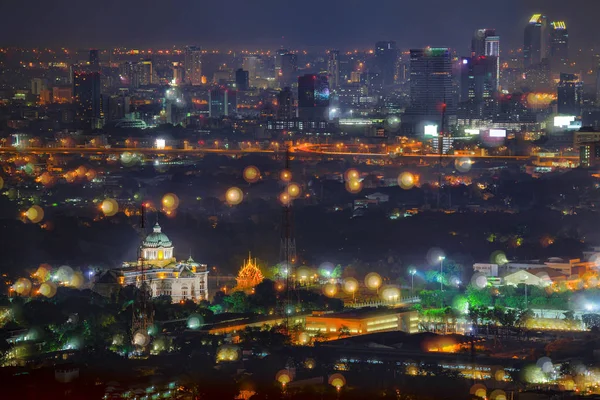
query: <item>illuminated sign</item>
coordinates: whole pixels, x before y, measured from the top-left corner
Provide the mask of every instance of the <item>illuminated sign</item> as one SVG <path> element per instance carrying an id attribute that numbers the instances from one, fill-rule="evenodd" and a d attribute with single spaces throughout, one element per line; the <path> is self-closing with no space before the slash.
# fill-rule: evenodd
<path id="1" fill-rule="evenodd" d="M 156 139 L 155 144 L 156 149 L 162 150 L 165 149 L 166 143 L 165 139 Z"/>
<path id="2" fill-rule="evenodd" d="M 438 136 L 438 125 L 425 125 L 424 130 L 424 135 L 427 136 Z"/>
<path id="3" fill-rule="evenodd" d="M 506 136 L 506 130 L 504 129 L 490 129 L 489 132 L 489 137 L 494 137 L 505 138 Z"/>
<path id="4" fill-rule="evenodd" d="M 562 116 L 555 116 L 554 119 L 554 127 L 565 128 L 569 127 L 575 120 L 577 118 L 574 116 L 566 116 L 560 115 Z"/>
<path id="5" fill-rule="evenodd" d="M 542 18 L 542 14 L 534 14 L 531 18 L 529 22 L 531 24 L 541 23 Z"/>
<path id="6" fill-rule="evenodd" d="M 555 30 L 565 30 L 566 28 L 566 23 L 563 21 L 556 21 L 552 22 L 552 25 Z"/>
<path id="7" fill-rule="evenodd" d="M 469 135 L 479 135 L 480 133 L 479 129 L 465 129 L 464 132 Z"/>

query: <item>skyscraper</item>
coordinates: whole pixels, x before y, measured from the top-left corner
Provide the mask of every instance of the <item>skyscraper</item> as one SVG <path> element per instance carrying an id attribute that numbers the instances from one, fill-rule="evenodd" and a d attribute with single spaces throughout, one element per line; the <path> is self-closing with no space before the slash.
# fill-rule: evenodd
<path id="1" fill-rule="evenodd" d="M 483 56 L 489 58 L 493 58 L 493 60 L 485 60 L 486 68 L 487 70 L 487 65 L 491 63 L 495 63 L 495 70 L 493 72 L 497 90 L 500 80 L 500 37 L 496 35 L 495 29 L 477 29 L 473 37 L 471 48 L 472 58 L 477 58 Z M 463 60 L 462 70 L 464 70 L 465 65 Z M 470 66 L 474 66 L 476 64 L 467 64 Z"/>
<path id="2" fill-rule="evenodd" d="M 573 74 L 560 73 L 560 81 L 557 90 L 558 99 L 557 108 L 558 114 L 577 116 L 581 116 L 581 109 L 583 89 L 583 85 L 578 76 Z"/>
<path id="3" fill-rule="evenodd" d="M 326 121 L 328 118 L 328 112 L 330 93 L 327 79 L 324 75 L 309 74 L 298 77 L 298 109 L 299 119 L 305 121 Z"/>
<path id="4" fill-rule="evenodd" d="M 242 68 L 246 71 L 248 71 L 249 77 L 249 85 L 254 88 L 255 85 L 255 81 L 259 74 L 260 67 L 259 65 L 260 59 L 254 55 L 250 55 L 243 58 Z"/>
<path id="5" fill-rule="evenodd" d="M 290 120 L 295 117 L 294 100 L 293 94 L 290 88 L 286 87 L 280 92 L 278 96 L 277 120 Z"/>
<path id="6" fill-rule="evenodd" d="M 524 36 L 524 45 L 523 50 L 524 64 L 525 68 L 541 63 L 544 58 L 547 58 L 548 48 L 548 41 L 547 16 L 540 14 L 534 14 L 530 19 L 528 24 L 525 29 Z"/>
<path id="7" fill-rule="evenodd" d="M 328 72 L 329 84 L 331 89 L 337 89 L 339 85 L 340 73 L 340 62 L 339 58 L 340 54 L 338 50 L 330 50 L 328 57 Z"/>
<path id="8" fill-rule="evenodd" d="M 187 46 L 185 52 L 184 66 L 185 68 L 185 83 L 196 86 L 197 85 L 201 85 L 202 81 L 202 72 L 201 49 L 196 46 Z"/>
<path id="9" fill-rule="evenodd" d="M 480 29 L 476 30 L 472 39 L 471 50 L 473 56 L 499 56 L 499 38 L 496 34 L 495 29 Z"/>
<path id="10" fill-rule="evenodd" d="M 281 48 L 276 51 L 275 58 L 275 77 L 278 78 L 281 76 L 281 72 L 282 56 L 290 52 L 289 51 L 289 50 Z"/>
<path id="11" fill-rule="evenodd" d="M 460 106 L 459 117 L 467 119 L 488 119 L 492 117 L 496 111 L 498 82 L 497 79 L 497 58 L 492 56 L 488 57 L 483 55 L 461 59 L 461 85 Z"/>
<path id="12" fill-rule="evenodd" d="M 152 61 L 148 59 L 138 62 L 134 70 L 134 75 L 138 75 L 134 79 L 138 84 L 140 86 L 146 86 L 151 85 L 156 82 L 154 82 L 154 74 L 153 65 Z"/>
<path id="13" fill-rule="evenodd" d="M 281 87 L 290 87 L 295 84 L 298 77 L 297 70 L 298 72 L 297 59 L 297 54 L 287 53 L 281 56 L 281 69 L 279 78 Z"/>
<path id="14" fill-rule="evenodd" d="M 209 116 L 212 118 L 219 118 L 225 116 L 230 116 L 236 113 L 237 109 L 237 97 L 235 91 L 224 88 L 216 88 L 209 91 Z"/>
<path id="15" fill-rule="evenodd" d="M 388 86 L 394 84 L 396 71 L 397 58 L 396 41 L 381 41 L 376 43 L 375 49 L 376 63 L 378 69 L 381 76 L 383 85 Z"/>
<path id="16" fill-rule="evenodd" d="M 89 61 L 90 65 L 95 66 L 99 66 L 99 50 L 95 49 L 91 49 L 89 53 Z"/>
<path id="17" fill-rule="evenodd" d="M 185 68 L 184 67 L 181 62 L 173 62 L 172 64 L 173 74 L 173 78 L 172 82 L 176 85 L 181 85 L 184 81 Z"/>
<path id="18" fill-rule="evenodd" d="M 249 87 L 249 72 L 240 68 L 236 70 L 235 75 L 236 87 L 240 90 L 247 90 Z"/>
<path id="19" fill-rule="evenodd" d="M 73 73 L 73 96 L 76 107 L 76 118 L 80 123 L 83 128 L 88 129 L 100 128 L 102 126 L 103 112 L 101 91 L 100 72 L 96 71 L 88 71 L 84 69 L 74 68 Z"/>
<path id="20" fill-rule="evenodd" d="M 452 62 L 449 48 L 428 48 L 422 49 L 410 49 L 410 104 L 405 113 L 405 119 L 408 131 L 403 127 L 407 133 L 422 134 L 424 124 L 435 124 L 439 126 L 442 121 L 442 110 L 445 117 L 444 122 L 446 128 L 456 120 L 456 101 L 452 78 Z"/>
<path id="21" fill-rule="evenodd" d="M 567 64 L 568 60 L 568 42 L 569 36 L 565 21 L 555 21 L 551 23 L 550 36 L 550 49 L 551 63 L 553 67 L 559 67 Z"/>

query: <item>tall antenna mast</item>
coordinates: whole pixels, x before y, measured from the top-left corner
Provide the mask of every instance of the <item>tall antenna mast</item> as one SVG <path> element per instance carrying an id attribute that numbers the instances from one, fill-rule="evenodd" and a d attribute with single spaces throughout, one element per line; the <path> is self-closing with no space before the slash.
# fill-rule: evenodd
<path id="1" fill-rule="evenodd" d="M 282 216 L 282 224 L 280 248 L 280 259 L 283 266 L 287 269 L 286 278 L 286 300 L 283 312 L 286 317 L 286 327 L 289 332 L 289 308 L 292 303 L 292 293 L 295 289 L 294 274 L 294 265 L 296 261 L 296 246 L 293 228 L 292 200 L 283 203 Z M 290 151 L 289 146 L 286 146 L 285 157 L 285 168 L 289 173 L 290 169 Z M 286 181 L 284 190 L 287 192 L 289 181 Z"/>
<path id="2" fill-rule="evenodd" d="M 444 132 L 445 126 L 446 99 L 444 97 L 444 101 L 442 104 L 442 108 L 441 125 L 440 132 L 438 136 L 439 165 L 438 183 L 437 202 L 437 209 L 440 209 L 442 184 L 443 166 L 442 164 L 443 156 Z"/>
<path id="3" fill-rule="evenodd" d="M 141 242 L 138 251 L 138 264 L 140 268 L 141 275 L 140 276 L 141 283 L 140 283 L 138 295 L 135 300 L 133 305 L 132 328 L 132 336 L 134 344 L 143 347 L 149 342 L 148 333 L 148 329 L 153 323 L 154 314 L 148 305 L 148 298 L 150 295 L 149 289 L 146 284 L 146 277 L 144 261 L 143 246 L 142 244 L 145 237 L 145 220 L 146 204 L 142 203 L 140 210 L 140 222 L 138 228 Z M 140 345 L 140 343 L 135 341 L 138 333 L 144 335 L 144 345 Z"/>

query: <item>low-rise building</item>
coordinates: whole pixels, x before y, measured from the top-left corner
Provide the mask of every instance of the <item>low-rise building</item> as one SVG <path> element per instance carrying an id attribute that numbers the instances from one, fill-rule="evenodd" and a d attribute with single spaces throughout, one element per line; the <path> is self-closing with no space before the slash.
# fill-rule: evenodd
<path id="1" fill-rule="evenodd" d="M 391 309 L 379 310 L 370 308 L 368 309 L 359 309 L 346 312 L 332 313 L 315 313 L 305 318 L 305 328 L 308 333 L 313 336 L 320 332 L 328 338 L 336 338 L 342 333 L 348 333 L 351 335 L 357 335 L 377 332 L 394 331 L 401 331 L 409 333 L 414 333 L 418 331 L 418 313 L 415 311 L 400 309 Z"/>

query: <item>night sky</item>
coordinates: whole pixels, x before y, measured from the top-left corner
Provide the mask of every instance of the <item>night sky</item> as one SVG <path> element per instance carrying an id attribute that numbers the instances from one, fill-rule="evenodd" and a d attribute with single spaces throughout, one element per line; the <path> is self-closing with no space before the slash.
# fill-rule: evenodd
<path id="1" fill-rule="evenodd" d="M 191 0 L 0 0 L 0 45 L 91 47 L 133 46 L 160 46 L 196 44 L 206 47 L 265 47 L 316 48 L 337 47 L 343 49 L 371 46 L 378 40 L 396 40 L 401 48 L 425 46 L 451 46 L 461 51 L 467 49 L 473 30 L 485 27 L 496 28 L 505 45 L 521 45 L 524 27 L 530 15 L 535 11 L 543 11 L 551 19 L 565 19 L 569 29 L 573 47 L 599 45 L 600 39 L 596 26 L 600 8 L 600 0 L 421 0 L 417 1 L 403 0 L 227 0 L 223 1 Z"/>

